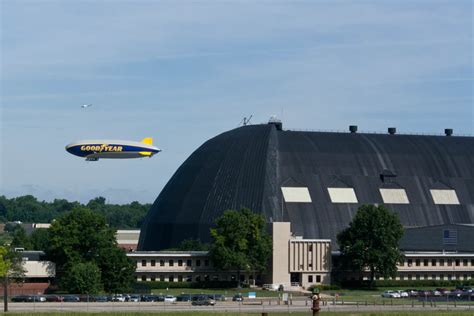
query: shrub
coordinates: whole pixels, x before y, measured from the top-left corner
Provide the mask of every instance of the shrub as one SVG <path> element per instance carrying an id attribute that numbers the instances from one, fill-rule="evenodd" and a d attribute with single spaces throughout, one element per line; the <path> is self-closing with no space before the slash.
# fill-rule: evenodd
<path id="1" fill-rule="evenodd" d="M 237 281 L 212 281 L 190 282 L 174 282 L 152 281 L 148 281 L 144 282 L 135 282 L 134 289 L 140 292 L 148 292 L 152 289 L 190 288 L 194 289 L 199 288 L 205 289 L 210 288 L 233 288 L 237 287 Z"/>

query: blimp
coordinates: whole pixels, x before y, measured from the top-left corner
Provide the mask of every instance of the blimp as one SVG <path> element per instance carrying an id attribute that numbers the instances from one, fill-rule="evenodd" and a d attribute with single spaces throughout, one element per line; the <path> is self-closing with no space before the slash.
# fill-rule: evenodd
<path id="1" fill-rule="evenodd" d="M 153 139 L 149 137 L 139 141 L 111 140 L 84 140 L 71 143 L 66 146 L 66 151 L 76 156 L 82 157 L 86 159 L 86 161 L 97 161 L 104 158 L 109 159 L 122 159 L 151 157 L 160 152 L 161 150 L 153 145 Z"/>

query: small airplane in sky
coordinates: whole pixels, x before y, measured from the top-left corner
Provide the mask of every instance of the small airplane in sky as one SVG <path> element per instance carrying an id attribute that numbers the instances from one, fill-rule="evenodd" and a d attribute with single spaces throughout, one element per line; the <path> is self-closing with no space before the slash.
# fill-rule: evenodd
<path id="1" fill-rule="evenodd" d="M 84 104 L 80 106 L 82 107 L 80 108 L 83 108 L 84 109 L 92 106 L 92 104 Z"/>
<path id="2" fill-rule="evenodd" d="M 160 149 L 152 145 L 152 138 L 145 138 L 139 142 L 134 141 L 114 140 L 83 140 L 72 143 L 66 146 L 66 151 L 77 156 L 86 158 L 86 161 L 96 161 L 100 158 L 119 159 L 151 157 L 161 151 Z"/>

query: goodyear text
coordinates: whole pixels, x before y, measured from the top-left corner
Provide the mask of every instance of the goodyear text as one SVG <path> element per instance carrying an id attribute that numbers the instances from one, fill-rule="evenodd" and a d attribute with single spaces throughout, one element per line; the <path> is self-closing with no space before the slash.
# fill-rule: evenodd
<path id="1" fill-rule="evenodd" d="M 122 146 L 111 146 L 107 144 L 104 144 L 100 145 L 84 145 L 80 147 L 81 151 L 85 151 L 104 152 L 120 152 L 124 149 L 123 148 Z"/>

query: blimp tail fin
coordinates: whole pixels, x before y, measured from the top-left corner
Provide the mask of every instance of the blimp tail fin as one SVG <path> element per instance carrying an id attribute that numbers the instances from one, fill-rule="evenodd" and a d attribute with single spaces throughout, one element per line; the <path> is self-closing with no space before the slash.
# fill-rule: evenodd
<path id="1" fill-rule="evenodd" d="M 152 145 L 153 141 L 154 140 L 150 137 L 146 138 L 145 138 L 141 140 L 141 143 L 148 144 L 148 145 Z"/>

